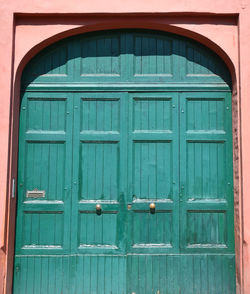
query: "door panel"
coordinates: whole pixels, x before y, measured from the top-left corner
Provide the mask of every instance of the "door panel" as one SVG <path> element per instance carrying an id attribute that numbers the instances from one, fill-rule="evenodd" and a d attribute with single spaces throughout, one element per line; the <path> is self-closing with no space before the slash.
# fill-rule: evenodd
<path id="1" fill-rule="evenodd" d="M 190 254 L 185 255 L 181 254 L 176 255 L 174 254 L 153 255 L 129 255 L 127 260 L 128 264 L 128 278 L 129 280 L 127 293 L 146 294 L 152 293 L 157 294 L 219 294 L 223 293 L 227 294 L 235 293 L 235 287 L 231 279 L 234 279 L 235 265 L 234 255 L 228 255 Z"/>
<path id="2" fill-rule="evenodd" d="M 181 184 L 180 212 L 183 217 L 183 221 L 181 227 L 181 247 L 184 252 L 212 252 L 229 253 L 234 251 L 233 228 L 233 191 L 232 158 L 232 142 L 231 135 L 232 131 L 231 116 L 231 98 L 228 93 L 214 92 L 209 93 L 183 93 L 181 97 L 180 104 L 181 115 L 180 118 L 180 165 L 184 168 L 181 168 L 180 180 Z"/>
<path id="3" fill-rule="evenodd" d="M 120 160 L 119 155 L 119 148 L 120 150 L 119 142 L 111 141 L 82 141 L 80 148 L 80 160 L 81 168 L 79 188 L 80 196 L 80 201 L 89 200 L 118 201 L 119 185 L 119 164 Z"/>
<path id="4" fill-rule="evenodd" d="M 154 213 L 153 215 L 149 210 L 147 206 L 145 210 L 135 211 L 133 217 L 133 223 L 131 224 L 133 232 L 132 239 L 132 244 L 133 248 L 140 248 L 145 249 L 145 247 L 151 247 L 155 248 L 159 247 L 164 248 L 171 248 L 173 240 L 173 214 L 171 211 L 161 210 Z"/>
<path id="5" fill-rule="evenodd" d="M 126 256 L 112 256 L 108 255 L 100 256 L 84 256 L 80 255 L 82 256 L 77 257 L 75 261 L 77 274 L 76 277 L 76 291 L 71 293 L 82 293 L 105 294 L 109 293 L 120 294 L 126 294 Z"/>
<path id="6" fill-rule="evenodd" d="M 128 243 L 128 248 L 129 252 L 138 253 L 178 252 L 179 225 L 178 198 L 179 173 L 178 156 L 179 141 L 178 134 L 178 93 L 130 93 L 129 96 L 130 117 L 129 124 L 129 187 L 128 201 L 131 206 L 129 213 L 130 220 L 129 225 L 129 233 L 131 239 Z M 156 209 L 150 209 L 150 204 L 154 204 Z"/>
<path id="7" fill-rule="evenodd" d="M 173 168 L 171 163 L 173 155 L 173 149 L 171 141 L 146 140 L 142 140 L 138 141 L 134 140 L 133 147 L 133 171 L 134 169 L 133 184 L 134 188 L 133 193 L 133 197 L 137 199 L 157 199 L 155 200 L 164 199 L 173 199 L 173 192 L 172 188 L 173 184 L 173 176 L 172 172 Z"/>
<path id="8" fill-rule="evenodd" d="M 23 98 L 20 117 L 20 132 L 19 167 L 18 208 L 17 213 L 18 233 L 16 236 L 16 254 L 59 254 L 68 252 L 69 248 L 69 241 L 71 205 L 70 195 L 71 183 L 71 175 L 72 133 L 72 109 L 73 103 L 72 94 L 67 93 L 26 93 Z"/>
<path id="9" fill-rule="evenodd" d="M 27 256 L 28 255 L 22 257 L 16 256 L 15 279 L 15 285 L 13 293 L 18 294 L 22 293 L 29 294 L 41 293 L 52 294 L 70 294 L 75 293 L 108 294 L 126 294 L 126 260 L 125 256 L 112 256 L 106 255 L 102 256 L 90 255 L 78 255 L 74 256 L 70 255 L 66 255 L 34 256 L 35 255 Z"/>
<path id="10" fill-rule="evenodd" d="M 125 233 L 124 228 L 126 213 L 126 195 L 125 187 L 126 179 L 125 175 L 126 163 L 126 134 L 125 109 L 127 101 L 126 97 L 127 93 L 80 93 L 75 95 L 74 108 L 73 171 L 73 181 L 74 185 L 72 197 L 72 252 L 84 254 L 102 254 L 106 253 L 113 254 L 124 252 L 125 247 L 124 238 Z M 96 210 L 96 205 L 100 205 L 100 210 Z"/>

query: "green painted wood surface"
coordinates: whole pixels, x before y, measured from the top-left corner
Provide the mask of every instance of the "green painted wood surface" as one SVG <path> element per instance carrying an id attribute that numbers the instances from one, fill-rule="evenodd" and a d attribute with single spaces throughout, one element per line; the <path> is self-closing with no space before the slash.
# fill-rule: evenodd
<path id="1" fill-rule="evenodd" d="M 140 31 L 114 31 L 70 38 L 49 48 L 34 59 L 26 69 L 22 80 L 32 82 L 23 94 L 20 111 L 19 163 L 16 239 L 13 293 L 83 294 L 181 294 L 197 293 L 208 294 L 235 294 L 235 269 L 233 202 L 231 94 L 225 81 L 226 69 L 211 52 L 196 43 L 168 34 Z M 27 198 L 26 191 L 36 189 L 45 191 L 45 198 Z M 179 88 L 191 85 L 196 91 L 177 91 L 179 82 Z M 166 82 L 171 82 L 177 87 L 168 92 Z M 112 80 L 112 90 L 103 85 Z M 96 211 L 96 204 L 101 204 L 101 214 Z M 90 91 L 83 91 L 83 83 L 88 87 L 92 87 Z M 203 83 L 210 87 L 213 91 L 204 90 Z M 150 210 L 149 205 L 155 203 L 155 210 Z M 54 91 L 55 85 L 60 85 L 60 90 Z M 216 91 L 218 85 L 225 91 Z M 157 82 L 158 91 L 153 88 Z"/>
<path id="2" fill-rule="evenodd" d="M 230 75 L 226 66 L 219 57 L 207 48 L 196 42 L 183 37 L 168 33 L 146 30 L 112 30 L 80 35 L 65 39 L 50 46 L 32 59 L 26 67 L 22 79 L 22 87 L 25 91 L 26 87 L 31 90 L 34 86 L 46 84 L 46 86 L 55 84 L 58 86 L 63 83 L 65 87 L 71 87 L 76 84 L 122 83 L 123 87 L 129 83 L 168 83 L 166 84 L 195 83 L 200 85 L 207 84 L 213 84 L 217 87 L 222 86 L 229 89 L 231 84 Z"/>

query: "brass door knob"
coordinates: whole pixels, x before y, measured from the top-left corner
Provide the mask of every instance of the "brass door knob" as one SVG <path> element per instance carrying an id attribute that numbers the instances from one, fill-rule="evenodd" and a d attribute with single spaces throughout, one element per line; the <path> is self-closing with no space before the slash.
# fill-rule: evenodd
<path id="1" fill-rule="evenodd" d="M 155 210 L 156 205 L 155 207 L 155 203 L 150 203 L 149 208 L 153 210 L 154 208 Z"/>
<path id="2" fill-rule="evenodd" d="M 97 204 L 96 206 L 96 210 L 99 211 L 101 211 L 102 208 L 100 204 Z"/>

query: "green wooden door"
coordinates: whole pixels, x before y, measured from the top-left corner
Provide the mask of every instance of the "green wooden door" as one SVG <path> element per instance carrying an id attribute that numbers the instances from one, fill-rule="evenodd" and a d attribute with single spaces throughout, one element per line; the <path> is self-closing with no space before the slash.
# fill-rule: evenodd
<path id="1" fill-rule="evenodd" d="M 23 94 L 20 113 L 19 166 L 14 285 L 13 294 L 49 293 L 68 294 L 199 294 L 235 294 L 235 256 L 234 252 L 231 96 L 226 80 L 226 69 L 212 53 L 192 42 L 172 35 L 145 31 L 113 31 L 75 37 L 54 45 L 32 61 L 25 71 L 23 78 Z"/>
<path id="2" fill-rule="evenodd" d="M 234 241 L 232 228 L 233 218 L 232 175 L 232 161 L 228 162 L 232 155 L 231 128 L 231 94 L 219 92 L 204 92 L 158 93 L 132 93 L 130 101 L 131 107 L 130 150 L 130 177 L 131 189 L 129 193 L 129 199 L 132 203 L 130 226 L 131 230 L 129 234 L 131 239 L 128 251 L 127 267 L 128 273 L 128 293 L 191 293 L 234 293 Z M 150 203 L 154 203 L 156 208 L 152 211 L 149 207 Z"/>

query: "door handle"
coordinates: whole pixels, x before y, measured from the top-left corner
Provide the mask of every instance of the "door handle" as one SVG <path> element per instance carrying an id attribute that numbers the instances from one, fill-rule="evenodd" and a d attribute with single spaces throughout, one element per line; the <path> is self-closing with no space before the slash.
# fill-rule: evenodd
<path id="1" fill-rule="evenodd" d="M 156 207 L 155 203 L 151 202 L 153 203 L 150 203 L 149 207 L 150 209 L 150 213 L 153 213 L 151 214 L 155 213 L 155 209 Z"/>
<path id="2" fill-rule="evenodd" d="M 155 203 L 150 203 L 149 208 L 151 209 L 155 209 L 156 205 L 155 207 Z"/>
<path id="3" fill-rule="evenodd" d="M 99 216 L 101 214 L 102 208 L 100 204 L 97 204 L 96 207 L 96 212 Z"/>

